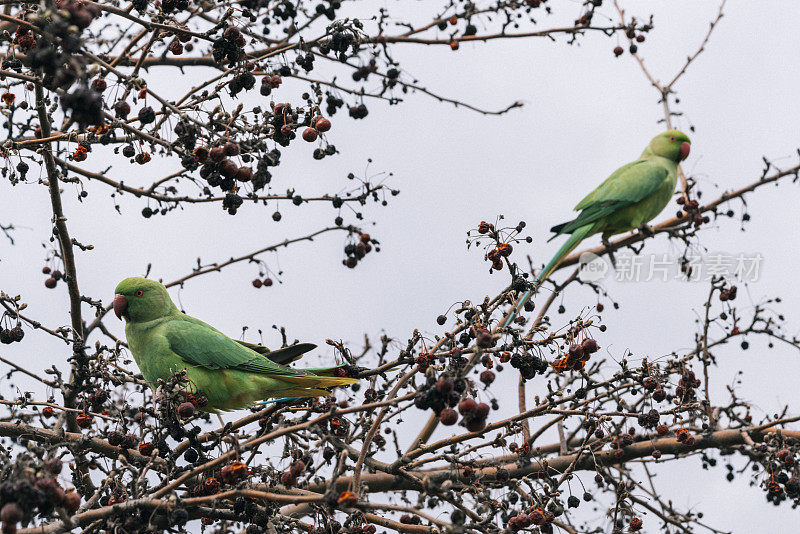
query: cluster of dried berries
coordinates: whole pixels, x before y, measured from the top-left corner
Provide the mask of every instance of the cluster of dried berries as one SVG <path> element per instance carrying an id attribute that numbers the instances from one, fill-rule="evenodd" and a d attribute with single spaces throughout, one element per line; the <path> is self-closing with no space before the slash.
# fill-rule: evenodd
<path id="1" fill-rule="evenodd" d="M 645 390 L 651 393 L 652 398 L 657 402 L 661 402 L 666 399 L 667 394 L 659 380 L 653 376 L 647 376 L 642 379 L 642 384 Z"/>
<path id="2" fill-rule="evenodd" d="M 274 283 L 272 279 L 268 277 L 267 277 L 263 279 L 264 280 L 257 278 L 252 280 L 252 283 L 253 287 L 258 288 L 267 287 L 271 287 Z"/>
<path id="3" fill-rule="evenodd" d="M 246 40 L 239 29 L 233 26 L 230 26 L 225 29 L 222 36 L 214 40 L 212 50 L 213 59 L 218 63 L 222 63 L 227 62 L 228 67 L 234 67 L 236 63 L 246 57 L 244 47 L 246 44 Z"/>
<path id="4" fill-rule="evenodd" d="M 727 301 L 732 301 L 736 299 L 737 295 L 737 286 L 734 285 L 729 287 L 725 288 L 720 291 L 719 299 L 724 302 Z"/>
<path id="5" fill-rule="evenodd" d="M 494 224 L 482 220 L 477 227 L 477 237 L 473 237 L 473 231 L 468 232 L 468 246 L 473 243 L 480 244 L 482 237 L 488 237 L 490 242 L 486 245 L 487 251 L 485 259 L 493 264 L 490 272 L 503 270 L 504 260 L 508 258 L 513 251 L 513 244 L 518 242 L 523 241 L 519 236 L 527 225 L 524 221 L 519 222 L 516 227 L 496 228 Z M 532 243 L 532 239 L 529 235 L 524 241 L 528 243 Z"/>
<path id="6" fill-rule="evenodd" d="M 455 379 L 448 375 L 444 374 L 436 378 L 432 376 L 428 376 L 426 380 L 426 385 L 417 392 L 414 402 L 416 407 L 421 410 L 432 409 L 436 415 L 441 417 L 443 424 L 450 425 L 457 423 L 457 416 L 452 408 L 459 404 L 461 398 L 461 394 L 466 391 L 467 385 L 465 378 L 459 378 Z"/>
<path id="7" fill-rule="evenodd" d="M 681 403 L 686 403 L 694 401 L 696 398 L 696 393 L 695 389 L 700 386 L 701 382 L 695 377 L 695 373 L 690 369 L 684 368 L 681 374 L 678 386 L 675 389 L 675 395 Z"/>
<path id="8" fill-rule="evenodd" d="M 519 371 L 521 377 L 525 380 L 531 379 L 537 374 L 544 374 L 547 370 L 549 366 L 547 361 L 537 356 L 527 352 L 516 352 L 511 354 L 508 360 L 511 366 Z M 502 355 L 500 360 L 503 361 Z"/>
<path id="9" fill-rule="evenodd" d="M 16 326 L 9 328 L 4 328 L 0 325 L 0 343 L 6 344 L 10 344 L 16 342 L 21 342 L 24 337 L 25 333 L 20 324 L 17 324 Z"/>
<path id="10" fill-rule="evenodd" d="M 468 397 L 458 403 L 458 411 L 463 416 L 462 423 L 469 432 L 479 432 L 485 428 L 488 416 L 490 412 L 490 406 L 486 403 L 474 401 L 475 399 Z"/>
<path id="11" fill-rule="evenodd" d="M 64 277 L 62 272 L 58 270 L 51 270 L 51 268 L 45 265 L 42 269 L 42 273 L 49 276 L 45 280 L 45 286 L 50 289 L 55 288 L 59 280 L 62 280 Z"/>
<path id="12" fill-rule="evenodd" d="M 354 268 L 365 256 L 373 250 L 373 244 L 377 245 L 379 243 L 368 234 L 363 233 L 358 236 L 358 242 L 345 244 L 344 251 L 346 258 L 342 262 L 347 268 Z M 379 251 L 380 249 L 376 247 L 375 250 Z"/>
<path id="13" fill-rule="evenodd" d="M 76 491 L 67 491 L 59 485 L 54 477 L 61 472 L 62 464 L 59 459 L 54 458 L 45 462 L 44 467 L 33 475 L 28 472 L 19 472 L 0 483 L 0 518 L 3 534 L 15 534 L 19 523 L 26 525 L 38 515 L 46 518 L 56 510 L 61 510 L 71 514 L 77 511 L 81 503 L 81 496 Z"/>
<path id="14" fill-rule="evenodd" d="M 645 35 L 641 33 L 637 33 L 635 27 L 631 27 L 626 30 L 626 37 L 631 41 L 628 49 L 631 54 L 636 54 L 638 51 L 638 45 L 635 43 L 641 43 L 645 41 Z M 623 47 L 618 45 L 614 48 L 613 52 L 616 57 L 621 56 L 624 52 Z M 588 24 L 592 17 L 587 18 L 584 16 L 577 22 L 581 24 Z M 641 29 L 646 32 L 653 28 L 649 25 L 645 25 Z"/>
<path id="15" fill-rule="evenodd" d="M 582 371 L 586 363 L 590 358 L 592 354 L 598 351 L 600 347 L 595 340 L 591 338 L 587 338 L 581 343 L 575 343 L 571 344 L 566 354 L 554 361 L 552 365 L 556 372 L 561 373 L 569 370 L 576 371 Z"/>
<path id="16" fill-rule="evenodd" d="M 508 528 L 513 531 L 517 531 L 526 529 L 533 525 L 538 526 L 541 533 L 544 534 L 553 532 L 552 520 L 555 518 L 552 512 L 540 508 L 536 508 L 527 513 L 521 512 L 509 518 L 508 523 Z"/>
<path id="17" fill-rule="evenodd" d="M 224 466 L 219 470 L 215 470 L 211 475 L 205 478 L 199 483 L 193 487 L 190 493 L 194 496 L 212 495 L 221 491 L 221 487 L 225 485 L 234 485 L 240 481 L 245 479 L 251 474 L 246 464 L 237 461 L 229 463 Z"/>
<path id="18" fill-rule="evenodd" d="M 710 222 L 710 218 L 701 214 L 699 208 L 699 204 L 697 200 L 690 200 L 687 202 L 684 196 L 680 196 L 676 201 L 678 204 L 683 206 L 682 210 L 678 211 L 676 214 L 677 218 L 690 217 L 695 228 L 698 228 L 702 225 Z"/>
<path id="19" fill-rule="evenodd" d="M 61 105 L 65 112 L 69 112 L 72 118 L 83 128 L 89 125 L 97 126 L 102 124 L 104 119 L 102 94 L 83 84 L 70 93 L 64 95 L 61 100 Z"/>
<path id="20" fill-rule="evenodd" d="M 311 461 L 311 456 L 306 456 L 305 461 L 302 459 L 297 459 L 290 465 L 289 469 L 282 474 L 280 479 L 282 484 L 287 487 L 291 487 L 295 485 L 299 477 L 305 470 Z"/>
<path id="21" fill-rule="evenodd" d="M 331 122 L 327 119 L 321 116 L 316 116 L 311 119 L 310 126 L 304 130 L 302 136 L 305 141 L 310 142 L 316 141 L 320 133 L 324 133 L 330 130 L 331 126 Z"/>

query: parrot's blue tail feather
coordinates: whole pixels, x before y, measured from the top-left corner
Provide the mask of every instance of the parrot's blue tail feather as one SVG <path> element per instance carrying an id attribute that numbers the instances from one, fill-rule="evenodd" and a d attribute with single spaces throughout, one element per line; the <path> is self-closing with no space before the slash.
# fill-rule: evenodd
<path id="1" fill-rule="evenodd" d="M 299 400 L 303 399 L 305 397 L 289 397 L 285 398 L 281 398 L 268 400 L 257 402 L 252 404 L 252 406 L 257 406 L 280 402 L 288 401 Z"/>

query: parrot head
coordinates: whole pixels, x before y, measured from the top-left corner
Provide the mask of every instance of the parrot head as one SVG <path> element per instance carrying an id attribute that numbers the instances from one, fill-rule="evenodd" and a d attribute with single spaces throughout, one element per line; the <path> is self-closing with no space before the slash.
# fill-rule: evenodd
<path id="1" fill-rule="evenodd" d="M 158 282 L 140 277 L 130 277 L 119 283 L 115 290 L 115 295 L 113 303 L 113 310 L 118 318 L 125 317 L 128 322 L 145 322 L 165 316 L 172 312 L 175 308 L 165 287 Z"/>
<path id="2" fill-rule="evenodd" d="M 657 135 L 653 138 L 647 148 L 654 154 L 677 162 L 685 160 L 689 155 L 691 146 L 691 142 L 687 135 L 678 130 L 673 129 Z"/>

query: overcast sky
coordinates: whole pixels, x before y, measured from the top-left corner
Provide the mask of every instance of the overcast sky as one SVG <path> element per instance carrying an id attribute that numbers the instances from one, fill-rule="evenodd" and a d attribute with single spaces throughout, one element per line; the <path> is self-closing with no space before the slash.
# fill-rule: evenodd
<path id="1" fill-rule="evenodd" d="M 347 339 L 357 348 L 365 333 L 376 339 L 383 331 L 404 341 L 415 328 L 431 334 L 441 332 L 434 319 L 457 301 L 493 295 L 507 283 L 506 273 L 489 275 L 481 253 L 465 247 L 465 231 L 502 213 L 512 223 L 525 219 L 534 243 L 517 248 L 518 260 L 529 254 L 541 265 L 562 242 L 545 243 L 550 226 L 570 218 L 572 206 L 619 166 L 635 158 L 662 126 L 657 96 L 630 55 L 612 56 L 617 40 L 600 34 L 587 36 L 574 47 L 544 39 L 464 45 L 455 53 L 444 47 L 407 47 L 396 51 L 406 70 L 433 91 L 493 110 L 520 99 L 526 106 L 500 117 L 484 116 L 412 94 L 397 108 L 369 101 L 370 116 L 361 122 L 336 114 L 330 137 L 342 154 L 318 162 L 311 158 L 312 146 L 298 144 L 285 151 L 274 182 L 278 192 L 292 185 L 304 194 L 331 192 L 348 185 L 347 172 L 365 175 L 393 172 L 386 182 L 403 192 L 384 208 L 371 204 L 365 211 L 370 233 L 383 243 L 380 254 L 370 254 L 354 271 L 341 266 L 343 235 L 331 234 L 265 258 L 272 269 L 284 269 L 283 283 L 256 291 L 249 282 L 258 273 L 254 265 L 240 265 L 187 283 L 183 291 L 171 290 L 186 311 L 237 337 L 243 325 L 265 329 L 267 344 L 280 343 L 270 325 L 286 325 L 290 337 L 323 345 L 309 363 L 334 358 L 325 338 Z M 752 182 L 761 174 L 763 155 L 782 167 L 794 166 L 800 141 L 797 3 L 732 1 L 706 50 L 675 87 L 680 96 L 678 128 L 694 127 L 692 152 L 684 168 L 698 179 L 707 199 Z M 232 218 L 216 206 L 193 206 L 145 221 L 139 213 L 147 201 L 124 195 L 118 215 L 104 185 L 89 182 L 87 202 L 79 206 L 73 186 L 66 185 L 65 210 L 72 236 L 96 249 L 77 254 L 81 292 L 110 304 L 116 283 L 124 277 L 143 274 L 152 261 L 152 276 L 170 281 L 189 272 L 199 256 L 204 262 L 219 261 L 331 224 L 336 214 L 329 206 L 283 206 L 280 223 L 270 220 L 273 209 L 246 205 Z M 697 250 L 732 254 L 763 255 L 759 280 L 738 291 L 742 308 L 780 294 L 792 335 L 800 330 L 800 287 L 794 282 L 798 257 L 798 184 L 771 185 L 746 199 L 752 219 L 741 232 L 738 219 L 724 219 L 702 231 Z M 625 282 L 606 281 L 604 285 L 621 307 L 616 311 L 607 303 L 603 318 L 610 328 L 598 341 L 615 358 L 629 351 L 650 358 L 693 346 L 696 316 L 707 294 L 708 284 L 675 281 Z M 0 290 L 22 294 L 31 315 L 50 325 L 68 324 L 66 286 L 45 290 L 41 273 L 50 214 L 46 188 L 34 183 L 13 188 L 4 180 L 0 184 L 0 224 L 16 223 L 16 247 L 0 239 Z M 764 532 L 765 516 L 775 532 L 794 529 L 797 514 L 785 505 L 776 509 L 766 504 L 763 490 L 725 481 L 725 468 L 702 472 L 698 457 L 671 464 L 659 477 L 665 494 L 677 505 L 702 510 L 709 525 L 738 532 Z M 757 341 L 746 353 L 734 347 L 719 352 L 720 364 L 712 376 L 712 397 L 726 402 L 725 388 L 741 369 L 746 373 L 737 393 L 766 415 L 797 401 L 798 354 L 782 347 L 769 351 Z M 666 0 L 624 3 L 631 12 L 655 15 L 655 27 L 639 50 L 656 79 L 668 80 L 698 46 L 719 6 L 716 2 Z M 1 349 L 0 354 L 29 359 L 39 369 L 54 363 L 65 367 L 63 346 L 30 331 L 23 344 Z M 115 167 L 114 175 L 133 185 L 147 185 L 177 164 L 160 167 Z M 563 300 L 569 314 L 597 300 L 587 289 L 570 288 Z M 679 255 L 683 247 L 660 236 L 648 242 L 645 253 Z M 550 2 L 557 8 L 553 23 L 575 19 L 582 3 Z M 301 88 L 288 82 L 282 92 L 297 99 Z M 157 90 L 174 81 L 165 73 Z M 673 203 L 659 219 L 674 215 Z M 108 322 L 122 336 L 123 324 Z M 373 11 L 375 6 L 359 2 L 358 8 Z M 421 14 L 424 3 L 414 3 L 412 9 Z M 500 404 L 514 408 L 511 395 Z M 615 16 L 610 6 L 600 12 Z M 535 380 L 530 394 L 540 392 Z"/>

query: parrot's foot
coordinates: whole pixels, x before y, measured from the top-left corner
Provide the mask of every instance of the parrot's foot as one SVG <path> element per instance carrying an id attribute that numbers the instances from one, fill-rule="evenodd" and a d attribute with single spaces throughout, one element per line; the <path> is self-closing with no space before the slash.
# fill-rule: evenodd
<path id="1" fill-rule="evenodd" d="M 608 251 L 609 260 L 611 261 L 612 266 L 616 271 L 616 261 L 611 244 L 609 240 L 609 236 L 603 234 L 601 237 L 601 241 L 603 245 Z"/>
<path id="2" fill-rule="evenodd" d="M 655 235 L 655 230 L 650 225 L 646 224 L 645 224 L 640 227 L 639 228 L 639 232 L 646 237 L 651 237 Z"/>

